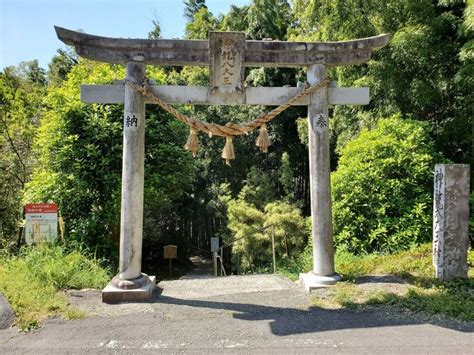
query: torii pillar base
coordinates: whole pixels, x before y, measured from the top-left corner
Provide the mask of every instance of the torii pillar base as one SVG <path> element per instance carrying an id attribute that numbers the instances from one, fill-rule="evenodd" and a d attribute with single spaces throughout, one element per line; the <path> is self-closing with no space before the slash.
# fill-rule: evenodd
<path id="1" fill-rule="evenodd" d="M 328 287 L 342 280 L 342 278 L 340 275 L 336 274 L 329 276 L 325 276 L 317 275 L 312 272 L 302 273 L 299 276 L 299 281 L 300 283 L 306 291 L 306 292 L 310 292 L 316 289 Z"/>
<path id="2" fill-rule="evenodd" d="M 136 280 L 126 280 L 127 282 L 136 281 L 133 285 L 122 284 L 122 280 L 116 277 L 102 290 L 102 302 L 107 303 L 136 302 L 149 302 L 151 298 L 156 285 L 156 277 L 147 275 L 142 273 L 142 275 Z M 128 287 L 135 287 L 133 288 L 126 288 Z"/>

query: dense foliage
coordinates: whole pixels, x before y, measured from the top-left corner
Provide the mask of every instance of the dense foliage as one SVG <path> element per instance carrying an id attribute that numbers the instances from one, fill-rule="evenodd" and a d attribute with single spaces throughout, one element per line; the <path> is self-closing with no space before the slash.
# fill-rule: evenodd
<path id="1" fill-rule="evenodd" d="M 36 160 L 33 148 L 33 142 L 44 108 L 42 100 L 46 90 L 45 84 L 46 78 L 43 70 L 39 68 L 37 61 L 20 63 L 17 68 L 10 67 L 5 69 L 0 75 L 0 247 L 13 244 L 17 238 L 19 222 L 22 218 L 21 207 L 22 194 L 26 184 L 29 180 Z"/>
<path id="2" fill-rule="evenodd" d="M 472 104 L 474 88 L 473 6 L 474 2 L 458 0 L 450 1 L 415 0 L 371 0 L 362 2 L 355 0 L 335 0 L 327 1 L 305 0 L 294 0 L 293 2 L 299 25 L 291 30 L 291 39 L 340 40 L 377 35 L 381 33 L 389 33 L 393 36 L 387 47 L 373 54 L 373 59 L 364 65 L 335 68 L 332 75 L 343 85 L 351 84 L 369 86 L 371 91 L 371 104 L 363 107 L 335 107 L 333 115 L 333 139 L 339 149 L 363 127 L 370 127 L 381 117 L 401 113 L 402 117 L 428 122 L 437 147 L 448 158 L 456 162 L 472 162 L 472 130 L 463 128 L 473 126 Z"/>
<path id="3" fill-rule="evenodd" d="M 388 46 L 373 53 L 372 60 L 363 64 L 330 69 L 330 77 L 342 86 L 368 86 L 371 91 L 371 103 L 365 107 L 343 106 L 331 107 L 331 167 L 333 171 L 334 223 L 337 244 L 355 252 L 399 250 L 429 238 L 432 165 L 444 156 L 456 163 L 472 163 L 472 104 L 474 88 L 473 1 L 355 0 L 254 0 L 244 7 L 231 6 L 227 14 L 212 14 L 203 0 L 185 0 L 186 38 L 206 39 L 209 31 L 245 31 L 248 39 L 309 40 L 343 40 L 389 32 L 393 36 Z M 62 49 L 52 60 L 47 73 L 34 61 L 7 68 L 0 75 L 0 248 L 16 244 L 22 219 L 22 205 L 27 202 L 57 202 L 66 224 L 66 242 L 74 240 L 112 261 L 117 255 L 119 225 L 123 106 L 119 105 L 93 105 L 80 103 L 79 85 L 110 83 L 125 76 L 123 68 L 78 59 L 71 50 Z M 219 157 L 224 143 L 223 139 L 200 136 L 201 149 L 195 160 L 182 148 L 189 130 L 157 107 L 148 104 L 146 136 L 144 239 L 144 270 L 157 264 L 163 243 L 178 244 L 181 258 L 209 248 L 210 237 L 218 236 L 227 243 L 250 231 L 274 223 L 279 258 L 290 264 L 292 256 L 304 249 L 309 234 L 302 217 L 309 215 L 309 186 L 305 108 L 294 107 L 286 111 L 268 126 L 272 144 L 267 155 L 260 153 L 255 145 L 256 133 L 234 139 L 236 159 L 229 168 Z M 220 123 L 246 121 L 269 109 L 265 107 L 183 106 L 178 108 L 194 117 Z M 294 86 L 306 77 L 305 68 L 246 68 L 246 86 Z M 186 67 L 149 67 L 147 75 L 158 83 L 176 85 L 208 85 L 208 68 Z M 242 269 L 255 270 L 269 266 L 269 233 L 263 232 L 234 245 L 234 256 L 240 252 Z M 160 24 L 155 20 L 148 37 L 160 37 Z"/>
<path id="4" fill-rule="evenodd" d="M 377 127 L 371 130 L 364 129 L 357 138 L 349 142 L 341 151 L 338 168 L 332 175 L 332 188 L 334 232 L 336 245 L 356 254 L 376 251 L 389 252 L 406 249 L 410 246 L 431 240 L 432 180 L 433 163 L 441 161 L 437 155 L 425 124 L 416 121 L 406 120 L 395 117 L 379 120 Z"/>
<path id="5" fill-rule="evenodd" d="M 101 256 L 114 256 L 118 250 L 111 245 L 118 242 L 121 176 L 122 130 L 122 106 L 87 105 L 80 102 L 79 91 L 81 83 L 106 83 L 124 75 L 123 68 L 81 61 L 71 71 L 61 87 L 50 89 L 45 101 L 49 108 L 43 117 L 36 141 L 41 165 L 37 166 L 24 198 L 31 202 L 54 201 L 59 204 L 61 214 L 65 220 L 69 239 L 76 240 L 98 251 Z M 145 238 L 158 232 L 159 219 L 173 213 L 173 201 L 180 198 L 191 181 L 193 174 L 191 157 L 179 147 L 184 143 L 186 131 L 182 126 L 168 116 L 161 113 L 155 108 L 147 111 L 147 122 L 145 162 L 145 220 L 144 224 Z M 159 82 L 163 80 L 163 74 L 159 69 L 149 72 L 150 77 Z"/>

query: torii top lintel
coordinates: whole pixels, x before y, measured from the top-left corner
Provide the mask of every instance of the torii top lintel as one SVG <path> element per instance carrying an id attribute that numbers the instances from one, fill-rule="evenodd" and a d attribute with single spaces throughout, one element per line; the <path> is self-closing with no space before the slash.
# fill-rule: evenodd
<path id="1" fill-rule="evenodd" d="M 74 46 L 78 55 L 88 59 L 111 63 L 122 64 L 133 61 L 154 65 L 187 65 L 208 66 L 210 62 L 209 47 L 209 40 L 152 39 L 131 39 L 102 37 L 69 30 L 55 26 L 58 38 L 66 44 Z M 324 64 L 333 66 L 355 64 L 364 62 L 370 59 L 373 50 L 386 46 L 390 37 L 389 33 L 376 36 L 354 40 L 334 42 L 295 42 L 246 40 L 242 61 L 242 65 L 246 67 L 260 67 L 264 66 L 279 67 L 301 67 L 316 64 Z"/>

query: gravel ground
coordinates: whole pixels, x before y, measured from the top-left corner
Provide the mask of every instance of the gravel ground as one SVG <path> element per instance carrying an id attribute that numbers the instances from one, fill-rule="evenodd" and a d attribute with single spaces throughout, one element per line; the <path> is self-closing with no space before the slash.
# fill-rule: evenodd
<path id="1" fill-rule="evenodd" d="M 20 333 L 14 328 L 0 331 L 0 353 L 96 353 L 100 352 L 123 353 L 147 352 L 174 353 L 186 352 L 199 353 L 229 352 L 234 353 L 357 353 L 474 353 L 473 323 L 430 319 L 389 308 L 377 308 L 356 311 L 344 309 L 330 310 L 310 306 L 310 297 L 296 284 L 283 277 L 270 275 L 221 277 L 161 282 L 152 302 L 139 304 L 104 305 L 100 301 L 100 292 L 95 290 L 74 291 L 69 293 L 70 303 L 86 312 L 91 316 L 83 320 L 69 321 L 58 319 L 49 320 L 41 329 L 30 333 Z"/>

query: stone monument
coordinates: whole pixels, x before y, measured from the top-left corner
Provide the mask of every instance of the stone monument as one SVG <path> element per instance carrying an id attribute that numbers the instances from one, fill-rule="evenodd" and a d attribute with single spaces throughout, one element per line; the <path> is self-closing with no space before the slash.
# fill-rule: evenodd
<path id="1" fill-rule="evenodd" d="M 470 166 L 465 164 L 438 164 L 435 166 L 434 183 L 433 233 L 433 264 L 435 268 L 435 276 L 440 279 L 447 280 L 454 278 L 467 278 L 467 253 L 469 246 L 469 196 Z"/>

